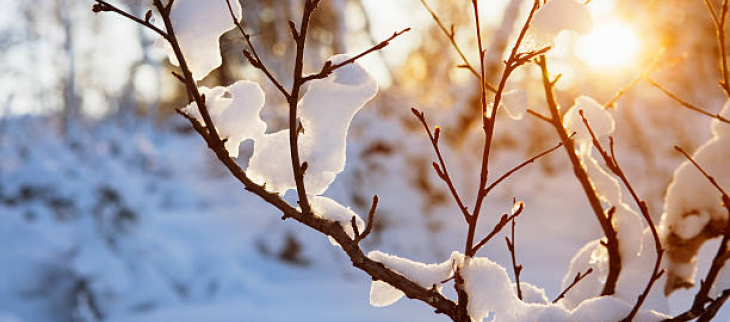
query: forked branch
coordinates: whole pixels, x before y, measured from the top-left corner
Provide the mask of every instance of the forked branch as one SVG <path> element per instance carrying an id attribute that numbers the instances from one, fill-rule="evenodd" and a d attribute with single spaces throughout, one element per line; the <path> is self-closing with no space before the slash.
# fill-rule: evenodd
<path id="1" fill-rule="evenodd" d="M 583 110 L 578 111 L 592 139 L 592 143 L 602 157 L 607 168 L 620 179 L 631 195 L 638 207 L 644 219 L 648 224 L 654 240 L 656 257 L 652 273 L 643 291 L 639 296 L 631 311 L 621 322 L 631 322 L 634 318 L 645 301 L 656 281 L 662 276 L 664 272 L 661 268 L 661 264 L 664 252 L 657 229 L 649 212 L 645 201 L 639 198 L 638 195 L 620 166 L 615 155 L 613 138 L 610 138 L 610 154 L 602 147 L 588 121 L 584 114 Z"/>
<path id="2" fill-rule="evenodd" d="M 457 204 L 467 223 L 469 224 L 471 216 L 467 208 L 464 204 L 460 196 L 455 187 L 447 168 L 439 146 L 439 141 L 441 129 L 437 125 L 433 132 L 432 132 L 426 120 L 423 112 L 412 107 L 411 111 L 421 123 L 426 131 L 432 146 L 439 162 L 438 164 L 434 163 L 433 165 L 434 169 L 441 180 L 442 179 L 447 185 L 453 198 Z"/>
<path id="3" fill-rule="evenodd" d="M 333 237 L 348 256 L 354 266 L 365 272 L 375 280 L 381 280 L 402 291 L 407 297 L 419 300 L 434 308 L 436 313 L 445 314 L 453 320 L 457 319 L 457 307 L 455 303 L 442 295 L 427 288 L 422 287 L 407 278 L 368 258 L 360 248 L 359 243 L 372 229 L 373 220 L 377 198 L 373 203 L 366 228 L 357 240 L 349 237 L 340 223 L 327 220 L 313 214 L 305 209 L 300 210 L 292 206 L 277 194 L 267 191 L 265 187 L 252 181 L 238 164 L 228 153 L 218 135 L 208 113 L 205 101 L 205 96 L 200 94 L 177 41 L 170 18 L 170 2 L 166 5 L 162 4 L 161 0 L 153 0 L 153 4 L 162 17 L 165 24 L 167 39 L 170 43 L 181 68 L 181 79 L 185 84 L 203 117 L 203 124 L 180 109 L 176 111 L 189 121 L 194 129 L 205 141 L 210 149 L 235 178 L 243 185 L 245 189 L 260 197 L 283 213 L 283 218 L 291 218 L 321 233 Z M 305 11 L 310 13 L 316 8 L 317 0 L 308 0 L 305 6 Z M 298 41 L 303 51 L 304 40 L 306 33 L 302 28 Z M 123 14 L 114 10 L 108 10 L 122 15 L 134 21 L 129 14 Z M 298 60 L 302 59 L 303 55 L 298 55 Z M 301 25 L 307 26 L 308 22 Z M 301 67 L 301 61 L 297 65 Z M 301 83 L 301 77 L 297 78 Z"/>
<path id="4" fill-rule="evenodd" d="M 544 55 L 535 60 L 542 72 L 542 79 L 546 100 L 551 116 L 551 122 L 562 142 L 573 168 L 574 175 L 578 180 L 582 187 L 596 218 L 602 229 L 606 238 L 605 246 L 607 250 L 609 259 L 609 268 L 604 286 L 601 295 L 610 295 L 614 294 L 616 286 L 621 269 L 621 256 L 619 250 L 619 243 L 616 230 L 611 221 L 610 217 L 611 211 L 608 217 L 604 212 L 603 207 L 596 191 L 588 176 L 587 172 L 576 152 L 575 144 L 567 132 L 563 125 L 563 120 L 561 111 L 554 94 L 554 87 L 559 77 L 551 79 L 548 69 L 546 57 Z"/>

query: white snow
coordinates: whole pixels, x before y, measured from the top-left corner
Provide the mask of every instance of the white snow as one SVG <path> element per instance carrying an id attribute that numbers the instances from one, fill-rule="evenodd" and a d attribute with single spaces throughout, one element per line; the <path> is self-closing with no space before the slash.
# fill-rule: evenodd
<path id="1" fill-rule="evenodd" d="M 575 99 L 575 104 L 564 114 L 563 125 L 569 134 L 576 133 L 574 139 L 580 144 L 591 143 L 591 137 L 589 132 L 582 120 L 579 111 L 583 110 L 585 116 L 590 126 L 597 138 L 603 137 L 613 132 L 615 128 L 615 122 L 611 114 L 607 111 L 593 98 L 586 96 L 581 96 Z M 573 2 L 568 0 L 562 0 L 571 2 Z"/>
<path id="2" fill-rule="evenodd" d="M 526 301 L 520 301 L 505 269 L 501 266 L 484 257 L 479 257 L 464 261 L 464 265 L 462 270 L 465 281 L 465 289 L 469 295 L 468 310 L 474 321 L 481 322 L 493 312 L 495 321 L 504 322 L 537 322 L 541 321 L 560 322 L 582 321 L 587 322 L 610 322 L 619 320 L 627 315 L 632 306 L 630 303 L 615 297 L 598 297 L 594 294 L 588 299 L 573 309 L 569 309 L 563 306 L 563 302 L 553 305 L 539 298 L 536 302 Z M 665 319 L 667 316 L 650 311 L 642 310 L 638 315 L 638 321 L 659 321 Z M 535 293 L 528 286 L 526 294 Z"/>
<path id="3" fill-rule="evenodd" d="M 481 321 L 491 313 L 496 311 L 512 313 L 519 300 L 515 290 L 504 267 L 503 267 L 485 257 L 476 257 L 478 258 L 465 259 L 463 267 L 461 271 L 464 279 L 464 289 L 469 295 L 468 310 L 470 315 L 474 321 Z M 505 317 L 500 314 L 496 314 L 496 319 L 501 322 Z M 499 297 L 494 295 L 499 293 Z"/>
<path id="4" fill-rule="evenodd" d="M 584 34 L 588 32 L 592 25 L 592 21 L 590 13 L 585 7 L 585 5 L 572 0 L 551 0 L 545 4 L 536 12 L 532 22 L 531 33 L 536 40 L 541 43 L 547 43 L 552 42 L 554 38 L 560 31 L 565 30 L 573 31 L 580 34 Z"/>
<path id="5" fill-rule="evenodd" d="M 350 238 L 355 238 L 354 231 L 351 222 L 353 217 L 360 233 L 365 229 L 365 223 L 357 214 L 348 207 L 343 206 L 337 202 L 327 197 L 310 195 L 308 199 L 315 214 L 320 217 L 328 220 L 340 223 L 343 228 Z M 333 245 L 338 245 L 335 240 L 330 237 L 330 240 Z"/>
<path id="6" fill-rule="evenodd" d="M 661 230 L 664 234 L 665 240 L 675 236 L 684 241 L 700 235 L 711 222 L 727 223 L 728 217 L 727 210 L 722 206 L 721 195 L 717 190 L 689 161 L 685 161 L 676 170 L 667 191 L 661 225 Z M 728 163 L 730 156 L 730 125 L 713 118 L 711 125 L 713 137 L 697 149 L 692 156 L 705 171 L 715 178 L 720 186 L 727 190 L 730 186 L 730 167 Z M 690 281 L 694 280 L 696 260 L 685 263 L 673 261 L 671 255 L 676 252 L 684 252 L 680 247 L 672 245 L 669 250 L 670 263 L 668 269 L 668 274 L 673 277 Z M 730 117 L 730 99 L 724 104 L 720 114 L 726 117 Z M 690 250 L 692 254 L 697 250 Z"/>
<path id="7" fill-rule="evenodd" d="M 709 214 L 705 212 L 701 213 L 693 213 L 677 221 L 675 224 L 673 232 L 683 239 L 690 239 L 698 235 L 705 227 L 709 223 L 711 219 Z"/>
<path id="8" fill-rule="evenodd" d="M 424 288 L 433 288 L 440 292 L 442 286 L 442 282 L 448 279 L 452 274 L 453 268 L 458 264 L 462 256 L 457 252 L 453 252 L 451 258 L 439 264 L 425 264 L 408 259 L 388 254 L 378 251 L 371 251 L 367 256 L 372 260 L 381 263 L 390 269 L 404 276 Z M 392 286 L 382 281 L 373 281 L 370 292 L 370 304 L 377 307 L 387 306 L 394 303 L 401 298 L 404 294 Z"/>
<path id="9" fill-rule="evenodd" d="M 354 116 L 377 92 L 377 83 L 357 62 L 340 68 L 327 78 L 310 82 L 309 87 L 299 103 L 299 115 L 304 132 L 298 137 L 300 160 L 309 164 L 303 179 L 308 194 L 318 195 L 323 194 L 335 178 L 344 169 L 346 158 L 346 144 L 348 128 Z M 255 142 L 255 149 L 247 171 L 249 175 L 254 181 L 267 184 L 269 190 L 282 193 L 295 188 L 293 176 L 289 171 L 281 171 L 290 167 L 288 128 L 275 133 L 266 135 Z M 336 64 L 349 58 L 347 55 L 337 55 L 328 59 Z"/>
<path id="10" fill-rule="evenodd" d="M 201 94 L 205 95 L 208 111 L 221 139 L 226 139 L 225 147 L 231 157 L 237 158 L 239 153 L 239 146 L 244 140 L 251 139 L 255 141 L 262 137 L 266 130 L 266 124 L 259 115 L 265 101 L 264 92 L 257 83 L 243 80 L 226 87 L 216 87 L 212 88 L 200 87 Z M 200 123 L 204 125 L 203 119 L 195 102 L 184 108 L 184 112 L 196 118 Z"/>
<path id="11" fill-rule="evenodd" d="M 202 79 L 222 63 L 218 40 L 224 32 L 235 27 L 225 0 L 177 0 L 173 4 L 170 14 L 170 18 L 183 55 L 196 81 Z M 240 20 L 242 10 L 239 1 L 230 1 L 235 17 Z M 171 63 L 175 65 L 179 64 L 172 50 L 168 44 L 168 56 Z"/>

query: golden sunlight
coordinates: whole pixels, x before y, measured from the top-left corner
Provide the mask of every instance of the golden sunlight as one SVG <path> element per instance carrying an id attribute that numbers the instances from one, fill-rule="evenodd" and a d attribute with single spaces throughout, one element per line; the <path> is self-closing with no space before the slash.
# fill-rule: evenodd
<path id="1" fill-rule="evenodd" d="M 614 22 L 602 23 L 594 25 L 590 32 L 579 39 L 576 45 L 576 54 L 580 60 L 592 67 L 598 69 L 614 69 L 629 65 L 636 59 L 640 51 L 641 44 L 639 39 L 633 30 L 625 24 Z"/>

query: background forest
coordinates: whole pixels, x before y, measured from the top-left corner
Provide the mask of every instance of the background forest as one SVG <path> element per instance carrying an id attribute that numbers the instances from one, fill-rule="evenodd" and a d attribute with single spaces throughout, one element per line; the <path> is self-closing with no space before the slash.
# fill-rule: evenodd
<path id="1" fill-rule="evenodd" d="M 0 0 L 0 106 L 0 322 L 140 321 L 447 321 L 422 304 L 404 300 L 385 308 L 367 306 L 371 279 L 351 269 L 349 259 L 320 235 L 289 220 L 254 195 L 243 193 L 238 183 L 223 170 L 187 121 L 174 113 L 189 102 L 184 86 L 174 77 L 165 49 L 154 34 L 117 16 L 92 14 L 90 0 Z M 363 246 L 428 263 L 441 262 L 454 249 L 460 249 L 465 227 L 446 187 L 432 170 L 433 149 L 410 107 L 417 107 L 444 130 L 441 145 L 458 187 L 477 187 L 481 157 L 481 123 L 473 117 L 480 109 L 480 88 L 442 30 L 420 0 L 324 0 L 311 23 L 304 69 L 314 71 L 332 54 L 361 52 L 406 27 L 412 28 L 387 47 L 359 61 L 377 80 L 380 92 L 354 119 L 348 133 L 347 166 L 325 194 L 367 214 L 373 194 L 379 194 L 378 221 Z M 616 120 L 617 157 L 658 223 L 664 210 L 664 196 L 677 166 L 685 159 L 672 148 L 676 145 L 692 152 L 711 137 L 710 118 L 681 107 L 662 88 L 715 115 L 727 99 L 718 83 L 716 29 L 702 1 L 658 0 L 593 0 L 587 4 L 595 25 L 585 36 L 561 32 L 548 54 L 553 74 L 563 74 L 556 87 L 557 101 L 567 108 L 579 95 L 588 95 L 605 105 Z M 574 254 L 587 242 L 602 235 L 564 153 L 552 153 L 502 183 L 485 201 L 486 215 L 481 228 L 487 231 L 516 197 L 528 206 L 517 221 L 515 247 L 523 268 L 521 280 L 543 287 L 551 300 L 563 290 L 563 278 Z M 290 75 L 294 45 L 286 22 L 302 15 L 301 0 L 243 0 L 243 21 L 268 68 L 278 75 Z M 287 125 L 287 102 L 276 94 L 276 88 L 240 54 L 247 45 L 234 29 L 220 37 L 223 64 L 201 81 L 204 86 L 229 85 L 240 79 L 253 80 L 265 88 L 266 104 L 262 117 L 273 132 Z M 531 114 L 515 121 L 500 110 L 492 164 L 498 174 L 554 145 L 559 140 L 550 126 Z M 506 56 L 533 2 L 526 0 L 482 0 L 488 82 L 497 83 Z M 469 61 L 478 62 L 471 12 L 464 1 L 430 0 L 425 1 L 451 29 Z M 539 66 L 528 64 L 511 77 L 506 88 L 525 89 L 529 109 L 548 115 Z M 506 268 L 513 266 L 502 232 L 481 251 Z M 673 292 L 664 313 L 677 314 L 686 310 L 697 288 Z M 698 275 L 702 277 L 720 240 L 702 245 Z M 149 4 L 143 0 L 121 0 L 113 2 L 141 17 Z M 250 142 L 243 142 L 238 160 L 244 164 L 252 152 Z M 730 308 L 721 310 L 716 321 L 730 320 Z"/>

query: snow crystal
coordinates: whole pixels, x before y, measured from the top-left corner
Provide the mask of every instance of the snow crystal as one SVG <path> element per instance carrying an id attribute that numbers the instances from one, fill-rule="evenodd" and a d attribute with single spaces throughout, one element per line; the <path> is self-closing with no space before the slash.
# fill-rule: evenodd
<path id="1" fill-rule="evenodd" d="M 359 215 L 358 215 L 348 207 L 343 206 L 337 202 L 327 197 L 321 196 L 315 196 L 311 195 L 308 199 L 315 215 L 328 220 L 340 223 L 343 228 L 350 238 L 355 238 L 354 230 L 351 223 L 352 218 L 355 217 L 355 221 L 359 232 L 362 232 L 365 228 L 365 224 Z M 333 245 L 338 245 L 331 237 L 330 239 Z"/>
<path id="2" fill-rule="evenodd" d="M 200 88 L 201 92 L 206 98 L 206 105 L 211 118 L 222 139 L 226 139 L 225 147 L 231 157 L 238 157 L 240 144 L 245 140 L 250 139 L 256 140 L 262 137 L 266 129 L 266 123 L 260 118 L 259 114 L 264 104 L 264 93 L 258 84 L 250 81 L 243 80 L 235 83 L 228 87 Z M 203 124 L 203 119 L 195 103 L 191 103 L 183 110 Z"/>
<path id="3" fill-rule="evenodd" d="M 583 34 L 587 33 L 590 29 L 592 25 L 592 21 L 590 13 L 584 5 L 572 0 L 552 0 L 545 4 L 536 12 L 532 22 L 531 32 L 533 36 L 538 42 L 545 43 L 551 42 L 558 33 L 563 30 L 568 30 Z"/>
<path id="4" fill-rule="evenodd" d="M 381 263 L 390 269 L 406 277 L 410 280 L 424 288 L 434 288 L 440 292 L 442 282 L 451 276 L 453 266 L 459 264 L 461 256 L 458 252 L 453 252 L 450 259 L 444 262 L 437 264 L 426 264 L 418 262 L 377 251 L 371 251 L 367 256 L 372 260 Z M 392 286 L 384 282 L 378 281 L 373 281 L 370 293 L 370 304 L 377 307 L 387 306 L 399 300 L 404 294 Z"/>
<path id="5" fill-rule="evenodd" d="M 346 138 L 350 123 L 355 115 L 377 92 L 377 83 L 357 62 L 340 68 L 327 78 L 310 82 L 308 90 L 299 103 L 299 115 L 304 132 L 298 138 L 300 159 L 308 164 L 304 179 L 307 192 L 316 195 L 322 194 L 344 168 L 346 159 Z M 267 184 L 267 188 L 272 191 L 283 193 L 296 187 L 291 173 L 282 169 L 290 168 L 288 129 L 265 136 L 257 142 L 247 172 L 254 181 Z M 331 62 L 336 64 L 349 58 L 346 54 L 330 57 Z"/>
<path id="6" fill-rule="evenodd" d="M 170 18 L 183 55 L 196 81 L 202 79 L 222 63 L 218 40 L 221 35 L 235 26 L 233 22 L 225 0 L 177 0 L 173 4 L 170 14 Z M 241 8 L 238 1 L 229 1 L 238 20 L 241 16 Z M 175 65 L 179 64 L 171 48 L 168 48 L 168 55 L 171 63 Z"/>
<path id="7" fill-rule="evenodd" d="M 503 94 L 501 107 L 506 111 L 509 117 L 515 120 L 519 120 L 522 119 L 526 112 L 528 107 L 528 100 L 527 93 L 523 90 L 513 90 L 507 92 Z"/>

